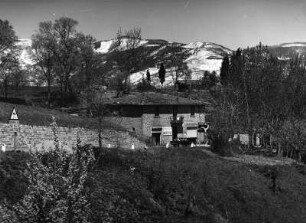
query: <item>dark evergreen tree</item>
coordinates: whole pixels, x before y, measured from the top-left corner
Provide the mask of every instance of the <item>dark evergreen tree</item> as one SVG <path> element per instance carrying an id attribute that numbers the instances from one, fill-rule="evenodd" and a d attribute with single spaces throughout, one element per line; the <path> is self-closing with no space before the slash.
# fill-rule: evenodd
<path id="1" fill-rule="evenodd" d="M 163 64 L 162 62 L 159 70 L 159 74 L 160 84 L 161 82 L 162 86 L 165 81 L 165 69 Z"/>
<path id="2" fill-rule="evenodd" d="M 147 70 L 146 77 L 147 82 L 150 83 L 151 81 L 150 73 L 149 70 Z"/>
<path id="3" fill-rule="evenodd" d="M 227 84 L 231 84 L 232 86 L 241 87 L 242 82 L 243 83 L 242 79 L 243 63 L 242 50 L 239 48 L 238 48 L 235 54 L 231 56 L 229 70 L 227 81 Z"/>
<path id="4" fill-rule="evenodd" d="M 228 55 L 226 55 L 223 59 L 221 67 L 220 76 L 220 80 L 222 85 L 227 85 L 229 76 L 229 70 L 230 64 Z"/>

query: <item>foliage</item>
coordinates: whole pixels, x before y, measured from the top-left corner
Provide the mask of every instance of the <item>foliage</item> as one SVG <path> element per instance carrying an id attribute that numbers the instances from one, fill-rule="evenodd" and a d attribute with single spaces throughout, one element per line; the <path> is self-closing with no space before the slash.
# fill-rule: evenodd
<path id="1" fill-rule="evenodd" d="M 230 64 L 228 55 L 226 55 L 223 59 L 221 66 L 220 73 L 220 81 L 222 85 L 226 85 L 228 81 L 229 75 L 229 70 Z"/>
<path id="2" fill-rule="evenodd" d="M 143 79 L 142 80 L 142 81 L 137 84 L 136 89 L 139 91 L 151 91 L 155 89 L 155 87 L 150 84 L 152 83 Z"/>
<path id="3" fill-rule="evenodd" d="M 48 103 L 50 106 L 51 96 L 51 86 L 55 78 L 55 74 L 53 68 L 55 60 L 55 55 L 54 55 L 52 47 L 53 47 L 54 41 L 52 37 L 52 22 L 48 21 L 50 22 L 43 22 L 39 23 L 39 31 L 37 31 L 37 33 L 32 36 L 32 47 L 34 51 L 33 58 L 36 64 L 35 65 L 43 75 L 47 82 L 48 92 Z"/>
<path id="4" fill-rule="evenodd" d="M 0 176 L 1 180 L 0 187 L 0 192 L 1 202 L 5 199 L 11 203 L 15 203 L 21 199 L 24 195 L 24 193 L 27 187 L 28 183 L 27 179 L 24 174 L 25 174 L 24 170 L 25 170 L 27 166 L 26 164 L 30 157 L 28 153 L 22 152 L 15 152 L 11 152 L 1 153 L 1 157 L 0 162 L 1 162 L 0 169 Z"/>
<path id="5" fill-rule="evenodd" d="M 86 192 L 85 183 L 89 169 L 89 166 L 93 159 L 91 148 L 81 148 L 79 138 L 77 147 L 73 149 L 72 155 L 59 146 L 59 142 L 57 136 L 57 126 L 54 121 L 52 125 L 54 133 L 54 140 L 55 148 L 48 152 L 37 152 L 33 153 L 29 163 L 28 162 L 27 176 L 29 183 L 26 194 L 20 202 L 13 206 L 18 219 L 22 222 L 87 222 L 90 214 L 90 206 L 86 196 Z"/>
<path id="6" fill-rule="evenodd" d="M 294 128 L 295 132 L 291 131 L 292 137 L 283 137 L 283 133 L 286 123 L 292 123 L 292 120 L 301 120 L 305 118 L 305 110 L 306 88 L 304 87 L 306 83 L 304 60 L 299 56 L 287 61 L 283 61 L 276 58 L 271 55 L 267 47 L 260 43 L 258 46 L 242 50 L 238 49 L 231 57 L 230 62 L 228 67 L 225 59 L 223 65 L 223 86 L 215 97 L 218 104 L 218 115 L 214 114 L 216 123 L 223 123 L 224 128 L 231 134 L 239 132 L 250 133 L 255 130 L 274 136 L 274 144 L 278 144 L 279 154 L 282 154 L 282 147 L 284 152 L 288 150 L 288 140 L 291 139 L 290 145 L 295 145 L 296 149 L 289 149 L 289 151 L 296 151 L 294 156 L 301 160 L 301 153 L 297 152 L 303 150 L 303 142 L 302 137 L 297 138 L 292 136 L 300 134 L 298 128 Z M 285 152 L 292 158 L 293 154 Z M 298 140 L 301 142 L 294 142 Z"/>
<path id="7" fill-rule="evenodd" d="M 39 25 L 39 30 L 32 36 L 34 52 L 34 60 L 37 66 L 45 77 L 48 85 L 48 100 L 50 103 L 51 97 L 50 87 L 55 80 L 58 82 L 62 92 L 73 92 L 72 80 L 72 74 L 80 72 L 87 77 L 85 83 L 87 86 L 91 76 L 95 54 L 93 50 L 93 46 L 95 39 L 91 36 L 87 36 L 77 31 L 75 27 L 79 24 L 76 20 L 66 17 L 62 17 L 52 22 L 53 21 L 41 22 Z"/>
<path id="8" fill-rule="evenodd" d="M 301 162 L 302 161 L 306 162 L 305 152 L 305 148 L 304 146 L 306 142 L 306 123 L 302 120 L 293 119 L 291 120 L 285 121 L 280 129 L 279 128 L 278 135 L 278 141 L 283 145 L 282 147 L 282 151 L 279 152 L 282 153 L 286 156 L 290 158 L 293 158 Z"/>
<path id="9" fill-rule="evenodd" d="M 116 222 L 122 222 L 127 221 L 126 215 L 132 216 L 135 212 L 128 208 L 135 208 L 135 202 L 142 197 L 138 202 L 143 206 L 152 210 L 146 216 L 159 216 L 154 222 L 219 222 L 215 220 L 217 216 L 225 222 L 259 222 L 263 219 L 272 222 L 292 222 L 301 221 L 306 212 L 306 208 L 298 209 L 306 195 L 298 191 L 306 186 L 304 176 L 292 167 L 263 167 L 234 163 L 218 157 L 214 158 L 207 155 L 199 149 L 177 148 L 173 149 L 157 148 L 146 152 L 128 152 L 114 151 L 102 158 L 100 167 L 104 172 L 104 186 L 107 180 L 114 190 L 109 189 L 104 192 L 105 201 L 99 204 L 103 206 L 97 211 L 102 217 L 103 207 L 109 207 L 110 213 L 116 209 L 119 217 L 112 220 Z M 136 220 L 141 213 L 138 208 L 138 215 L 133 216 Z M 121 205 L 125 199 L 128 206 Z M 137 199 L 129 200 L 130 196 Z M 117 182 L 113 177 L 118 176 Z M 131 173 L 131 166 L 135 168 Z M 140 191 L 136 196 L 135 191 Z M 284 208 L 283 204 L 289 205 Z"/>
<path id="10" fill-rule="evenodd" d="M 10 82 L 11 81 L 15 79 L 16 81 L 16 76 L 17 78 L 21 71 L 21 69 L 19 64 L 18 55 L 18 50 L 14 48 L 12 48 L 5 53 L 5 55 L 0 58 L 1 59 L 0 64 L 0 81 L 2 82 L 3 88 L 3 93 L 6 98 L 8 95 L 8 89 Z"/>
<path id="11" fill-rule="evenodd" d="M 6 51 L 13 48 L 14 47 L 14 43 L 17 41 L 17 37 L 15 34 L 15 32 L 11 24 L 6 20 L 1 20 L 0 18 L 0 57 Z"/>
<path id="12" fill-rule="evenodd" d="M 205 71 L 203 77 L 201 81 L 201 84 L 204 89 L 209 89 L 215 86 L 218 82 L 218 78 L 215 71 L 211 72 Z"/>
<path id="13" fill-rule="evenodd" d="M 305 202 L 306 194 L 305 168 L 301 165 L 295 166 L 261 166 L 235 162 L 216 156 L 212 156 L 198 148 L 156 148 L 145 151 L 132 151 L 113 149 L 97 149 L 95 151 L 96 163 L 90 167 L 84 186 L 87 190 L 87 201 L 90 202 L 89 222 L 214 222 L 252 223 L 259 222 L 286 222 L 291 223 L 302 222 L 306 214 Z M 41 168 L 35 173 L 45 173 L 40 179 L 49 178 L 45 170 L 53 165 L 51 161 L 57 161 L 56 157 L 41 154 L 39 161 L 31 164 L 38 163 Z M 7 214 L 11 214 L 10 219 L 12 223 L 14 215 L 9 207 L 2 205 L 0 209 L 0 219 L 5 217 L 3 211 Z M 68 167 L 73 158 L 66 161 L 66 170 L 68 171 Z M 35 184 L 36 188 L 44 185 L 49 188 L 47 184 Z M 59 200 L 64 200 L 65 193 L 62 193 Z M 53 182 L 63 182 L 61 178 Z M 61 202 L 53 204 L 61 207 Z M 43 197 L 47 198 L 48 193 L 44 193 Z M 61 169 L 65 165 L 57 164 Z M 57 187 L 49 189 L 53 192 Z M 58 169 L 54 174 L 59 173 Z M 47 182 L 40 180 L 40 183 Z"/>

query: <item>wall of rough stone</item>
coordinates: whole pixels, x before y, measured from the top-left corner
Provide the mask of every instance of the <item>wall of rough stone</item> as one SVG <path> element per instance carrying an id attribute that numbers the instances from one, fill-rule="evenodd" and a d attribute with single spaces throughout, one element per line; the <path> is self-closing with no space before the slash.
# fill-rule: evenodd
<path id="1" fill-rule="evenodd" d="M 54 134 L 51 126 L 39 126 L 23 125 L 21 124 L 16 127 L 11 124 L 0 123 L 0 144 L 4 143 L 7 150 L 12 150 L 16 149 L 18 150 L 43 149 L 48 149 L 53 146 L 54 138 Z M 80 137 L 82 144 L 91 144 L 95 146 L 99 146 L 98 137 L 98 131 L 81 128 L 58 127 L 57 132 L 57 136 L 61 145 L 66 148 L 71 148 L 76 145 L 77 141 L 77 134 Z M 109 130 L 104 130 L 102 133 L 102 145 L 106 147 L 115 147 L 119 146 L 125 148 L 131 148 L 133 142 L 135 148 L 144 148 L 145 144 L 136 138 L 132 136 L 128 133 L 123 131 Z"/>

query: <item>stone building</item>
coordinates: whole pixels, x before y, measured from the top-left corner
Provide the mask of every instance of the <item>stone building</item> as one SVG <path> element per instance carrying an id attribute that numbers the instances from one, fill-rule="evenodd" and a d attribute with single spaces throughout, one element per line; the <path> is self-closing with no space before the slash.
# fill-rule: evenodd
<path id="1" fill-rule="evenodd" d="M 128 95 L 110 100 L 107 104 L 109 114 L 106 118 L 114 123 L 116 123 L 128 130 L 135 133 L 136 135 L 145 137 L 150 140 L 156 145 L 164 145 L 172 140 L 172 135 L 171 120 L 179 119 L 183 119 L 183 130 L 180 136 L 191 139 L 193 141 L 197 142 L 199 138 L 201 138 L 200 134 L 199 123 L 205 122 L 205 116 L 208 111 L 209 104 L 198 100 L 193 100 L 181 97 L 153 92 L 144 92 L 146 93 L 133 92 Z"/>

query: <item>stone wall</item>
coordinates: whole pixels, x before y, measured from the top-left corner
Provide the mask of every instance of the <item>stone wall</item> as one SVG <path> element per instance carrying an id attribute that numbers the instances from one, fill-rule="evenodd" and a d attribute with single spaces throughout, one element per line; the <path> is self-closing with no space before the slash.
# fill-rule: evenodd
<path id="1" fill-rule="evenodd" d="M 15 127 L 11 124 L 0 123 L 0 142 L 5 144 L 7 150 L 12 150 L 16 149 L 18 150 L 43 149 L 48 149 L 53 146 L 54 134 L 52 130 L 51 126 L 39 126 L 23 125 L 21 124 Z M 98 137 L 98 131 L 81 128 L 58 127 L 57 132 L 57 136 L 62 146 L 68 149 L 76 145 L 77 139 L 77 134 L 80 137 L 82 144 L 91 144 L 95 146 L 99 146 Z M 125 148 L 131 148 L 132 144 L 134 143 L 135 148 L 144 148 L 145 144 L 136 138 L 132 136 L 128 133 L 123 131 L 107 130 L 102 131 L 102 145 L 106 147 L 115 147 L 119 146 Z"/>

